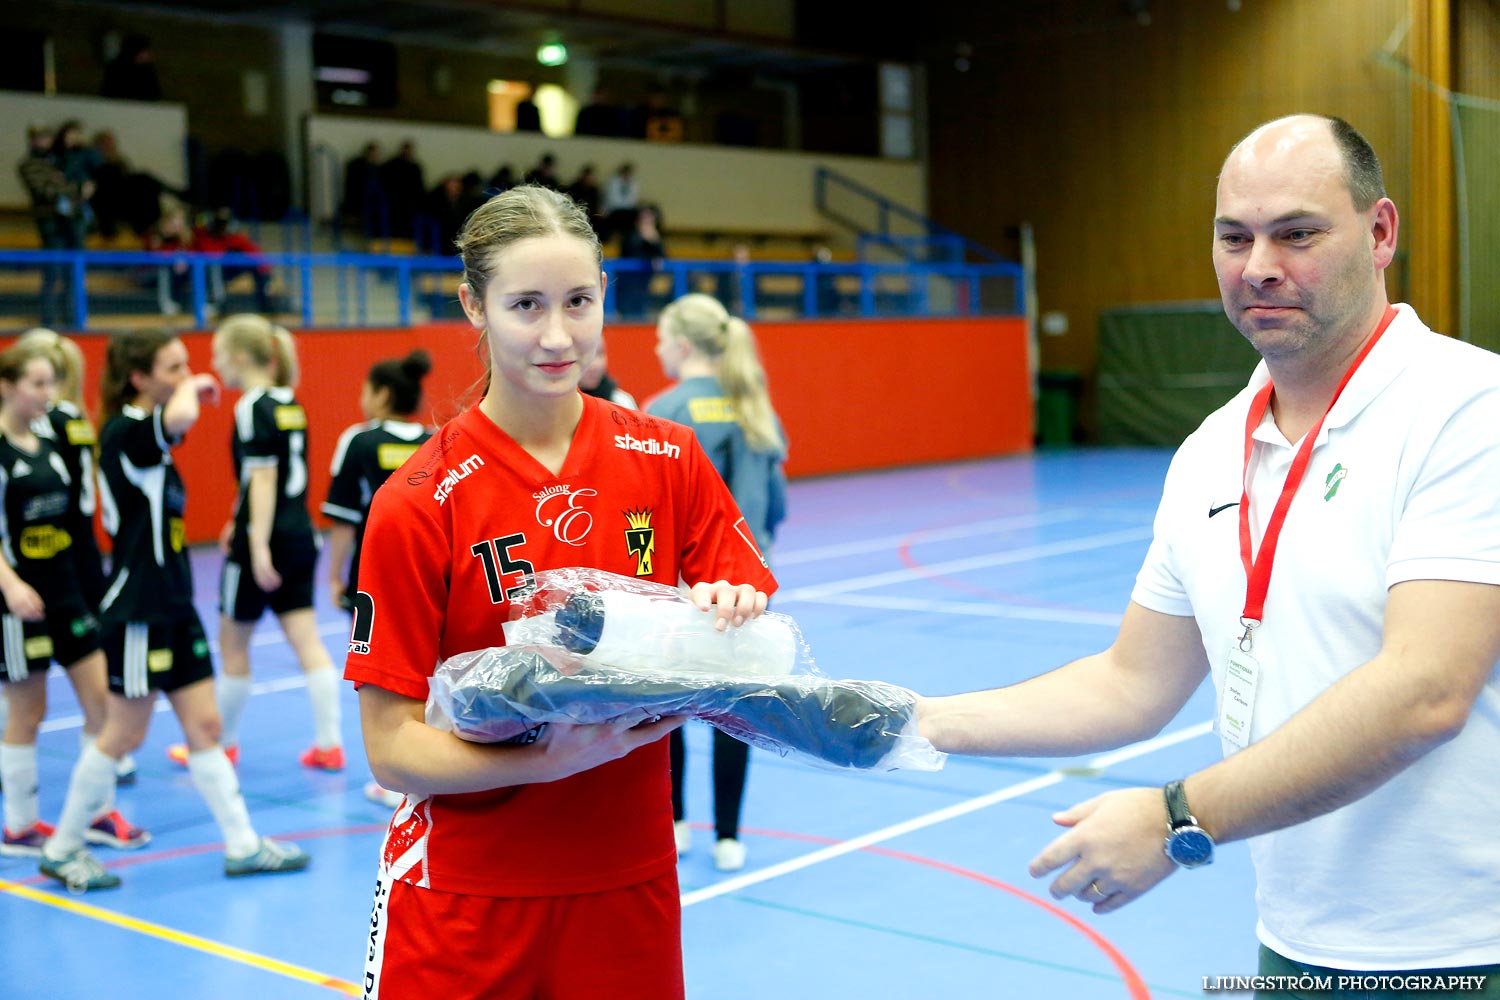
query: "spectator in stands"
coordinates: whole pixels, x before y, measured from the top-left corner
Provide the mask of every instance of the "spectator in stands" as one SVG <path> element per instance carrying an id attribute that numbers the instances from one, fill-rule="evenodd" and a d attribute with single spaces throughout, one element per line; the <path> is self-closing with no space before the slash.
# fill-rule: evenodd
<path id="1" fill-rule="evenodd" d="M 486 192 L 486 186 L 482 177 L 477 170 L 470 170 L 463 175 L 461 180 L 462 184 L 461 200 L 464 219 L 474 210 L 488 200 L 489 196 Z"/>
<path id="2" fill-rule="evenodd" d="M 517 102 L 515 110 L 516 121 L 515 132 L 523 132 L 540 133 L 542 130 L 539 107 L 534 101 L 535 87 L 530 87 L 527 96 Z"/>
<path id="3" fill-rule="evenodd" d="M 69 179 L 54 155 L 56 145 L 53 130 L 43 127 L 34 127 L 28 131 L 29 153 L 18 165 L 18 172 L 31 200 L 33 217 L 37 227 L 41 248 L 48 250 L 82 250 L 86 224 L 82 220 L 83 207 L 93 191 L 93 181 L 76 182 Z M 45 326 L 61 326 L 72 314 L 71 267 L 60 263 L 43 265 L 40 304 L 41 323 Z"/>
<path id="4" fill-rule="evenodd" d="M 149 38 L 140 34 L 129 34 L 122 40 L 119 53 L 106 65 L 100 94 L 105 97 L 145 101 L 160 101 L 162 96 L 153 49 Z"/>
<path id="5" fill-rule="evenodd" d="M 644 114 L 644 138 L 650 141 L 665 142 L 679 142 L 684 139 L 685 125 L 682 115 L 672 106 L 665 92 L 660 90 L 653 90 L 648 96 Z"/>
<path id="6" fill-rule="evenodd" d="M 600 86 L 595 88 L 590 103 L 581 108 L 577 116 L 574 131 L 576 135 L 587 136 L 618 137 L 624 135 L 623 109 L 611 101 L 610 93 L 606 87 Z"/>
<path id="7" fill-rule="evenodd" d="M 142 238 L 145 250 L 165 254 L 177 254 L 191 250 L 192 235 L 186 206 L 174 198 L 166 197 L 161 200 L 161 215 Z M 175 260 L 149 271 L 143 281 L 156 289 L 159 311 L 164 315 L 171 316 L 179 314 L 191 295 L 191 271 L 187 261 Z"/>
<path id="8" fill-rule="evenodd" d="M 632 163 L 626 162 L 620 166 L 607 183 L 605 188 L 602 212 L 606 220 L 606 231 L 600 235 L 602 239 L 607 240 L 618 234 L 622 236 L 632 227 L 639 207 L 640 194 Z"/>
<path id="9" fill-rule="evenodd" d="M 507 163 L 499 166 L 488 182 L 488 192 L 491 196 L 499 194 L 517 186 L 514 169 Z"/>
<path id="10" fill-rule="evenodd" d="M 376 231 L 389 229 L 389 219 L 381 220 L 379 227 L 375 224 L 384 207 L 384 199 L 381 177 L 380 149 L 378 143 L 371 141 L 364 146 L 359 157 L 348 162 L 345 169 L 341 215 L 348 219 L 358 219 L 365 236 L 373 235 Z"/>
<path id="11" fill-rule="evenodd" d="M 639 261 L 642 265 L 620 270 L 617 282 L 616 306 L 621 317 L 627 319 L 644 319 L 649 311 L 649 287 L 654 273 L 661 270 L 666 256 L 664 245 L 659 228 L 659 212 L 655 205 L 645 205 L 637 211 L 634 224 L 621 240 L 620 255 L 621 260 Z"/>
<path id="12" fill-rule="evenodd" d="M 557 173 L 555 156 L 550 153 L 545 153 L 534 167 L 525 175 L 524 183 L 543 186 L 556 191 L 562 191 L 562 185 Z"/>
<path id="13" fill-rule="evenodd" d="M 584 166 L 567 190 L 567 194 L 586 211 L 596 233 L 602 233 L 603 225 L 601 194 L 594 167 L 590 164 Z"/>
<path id="14" fill-rule="evenodd" d="M 458 174 L 448 174 L 431 191 L 426 202 L 424 214 L 430 218 L 433 224 L 433 245 L 425 245 L 425 241 L 419 241 L 419 249 L 426 253 L 449 256 L 457 253 L 454 242 L 469 211 L 464 198 L 463 180 Z"/>
<path id="15" fill-rule="evenodd" d="M 607 355 L 605 339 L 601 338 L 596 356 L 585 366 L 579 382 L 579 388 L 583 393 L 634 409 L 639 409 L 637 402 L 633 396 L 620 387 L 607 370 Z"/>
<path id="16" fill-rule="evenodd" d="M 93 177 L 96 187 L 91 203 L 94 210 L 96 227 L 101 236 L 111 240 L 118 232 L 127 197 L 129 166 L 120 153 L 114 133 L 109 130 L 101 130 L 95 134 L 93 141 L 96 161 Z"/>
<path id="17" fill-rule="evenodd" d="M 381 167 L 381 182 L 389 208 L 389 231 L 385 235 L 408 239 L 413 237 L 413 219 L 427 194 L 422 166 L 416 158 L 414 143 L 409 140 L 402 143 L 396 155 Z"/>
<path id="18" fill-rule="evenodd" d="M 78 186 L 81 194 L 74 217 L 75 221 L 81 225 L 85 234 L 92 225 L 94 214 L 90 201 L 96 188 L 95 174 L 101 161 L 97 152 L 89 145 L 81 125 L 77 120 L 68 120 L 59 127 L 53 142 L 52 159 L 70 182 Z"/>
<path id="19" fill-rule="evenodd" d="M 190 247 L 193 251 L 205 253 L 226 253 L 261 256 L 263 249 L 245 234 L 229 209 L 222 208 L 204 217 L 194 228 Z M 273 267 L 263 261 L 258 263 L 243 263 L 212 265 L 210 272 L 209 293 L 216 311 L 224 313 L 227 296 L 225 287 L 242 275 L 249 274 L 253 279 L 256 311 L 267 315 L 273 310 L 268 289 Z"/>

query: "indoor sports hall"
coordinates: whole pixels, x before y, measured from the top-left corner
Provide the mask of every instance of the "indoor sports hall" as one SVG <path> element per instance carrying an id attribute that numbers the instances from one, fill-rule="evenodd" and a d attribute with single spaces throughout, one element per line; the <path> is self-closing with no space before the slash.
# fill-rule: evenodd
<path id="1" fill-rule="evenodd" d="M 1009 686 L 1111 646 L 1148 553 L 1174 450 L 1245 385 L 1261 357 L 1226 317 L 1211 255 L 1217 180 L 1226 152 L 1261 122 L 1302 111 L 1345 118 L 1370 139 L 1403 227 L 1384 285 L 1434 330 L 1493 351 L 1500 341 L 1500 208 L 1490 176 L 1500 154 L 1500 8 L 1491 0 L 1078 0 L 982 5 L 936 0 L 900 17 L 820 0 L 544 0 L 270 0 L 254 5 L 191 0 L 38 0 L 0 10 L 0 149 L 19 169 L 0 174 L 0 353 L 28 329 L 53 329 L 80 349 L 82 417 L 101 429 L 111 338 L 166 329 L 193 371 L 227 383 L 170 453 L 188 497 L 176 538 L 190 554 L 193 602 L 222 685 L 221 579 L 250 472 L 240 473 L 244 389 L 223 378 L 223 320 L 251 312 L 290 332 L 297 354 L 292 450 L 321 549 L 311 607 L 316 636 L 342 679 L 352 619 L 329 590 L 329 491 L 344 432 L 366 419 L 372 365 L 425 351 L 430 368 L 412 421 L 440 429 L 486 395 L 491 355 L 463 311 L 458 235 L 475 210 L 525 184 L 554 188 L 582 207 L 603 248 L 605 374 L 596 395 L 622 390 L 643 407 L 673 385 L 665 314 L 685 294 L 709 295 L 749 325 L 785 445 L 785 514 L 766 553 L 777 584 L 769 609 L 794 619 L 822 676 L 888 682 L 927 697 Z M 839 769 L 753 747 L 739 828 L 743 867 L 715 862 L 713 730 L 700 720 L 684 726 L 686 851 L 678 858 L 685 993 L 692 1000 L 894 1000 L 947 997 L 1107 1000 L 1255 994 L 1258 876 L 1244 841 L 1218 844 L 1211 865 L 1173 874 L 1116 912 L 1101 914 L 1027 869 L 1063 829 L 1054 816 L 1099 794 L 1165 786 L 1221 761 L 1220 699 L 1205 682 L 1154 737 L 1070 758 L 948 756 L 939 771 Z M 253 672 L 230 760 L 256 833 L 306 850 L 306 870 L 226 879 L 226 840 L 193 771 L 169 757 L 184 733 L 163 698 L 114 807 L 151 837 L 137 849 L 87 848 L 119 886 L 82 892 L 38 871 L 41 839 L 7 828 L 0 863 L 0 999 L 368 997 L 373 893 L 393 808 L 374 799 L 355 685 L 339 680 L 341 766 L 307 766 L 310 684 L 284 631 L 264 614 L 248 640 Z M 35 773 L 38 831 L 60 821 L 82 745 L 84 714 L 66 673 L 53 664 L 33 756 Z M 616 410 L 607 446 L 671 463 L 678 458 Z M 596 510 L 588 524 L 629 541 L 630 511 Z M 395 461 L 385 470 L 417 488 L 429 473 Z M 107 512 L 87 512 L 108 566 Z M 16 385 L 0 370 L 0 431 Z M 460 473 L 436 485 L 435 504 L 464 487 Z M 528 874 L 525 858 L 474 858 Z"/>

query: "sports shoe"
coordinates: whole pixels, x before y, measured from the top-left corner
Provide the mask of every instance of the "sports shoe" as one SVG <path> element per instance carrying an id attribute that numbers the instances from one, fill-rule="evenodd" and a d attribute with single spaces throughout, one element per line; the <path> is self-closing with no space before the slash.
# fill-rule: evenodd
<path id="1" fill-rule="evenodd" d="M 134 785 L 137 778 L 137 763 L 131 754 L 127 753 L 120 758 L 116 765 L 116 785 Z"/>
<path id="2" fill-rule="evenodd" d="M 42 855 L 39 864 L 40 873 L 63 883 L 72 893 L 81 893 L 93 890 L 117 887 L 121 882 L 119 877 L 109 872 L 83 847 L 79 847 L 62 858 L 54 860 Z"/>
<path id="3" fill-rule="evenodd" d="M 52 825 L 39 821 L 19 833 L 12 833 L 7 827 L 3 832 L 3 843 L 0 843 L 0 855 L 12 857 L 41 857 L 43 842 L 55 832 Z"/>
<path id="4" fill-rule="evenodd" d="M 167 750 L 167 756 L 172 762 L 184 767 L 187 766 L 189 751 L 185 744 L 170 744 Z M 230 745 L 223 748 L 231 764 L 237 768 L 239 757 L 237 745 Z"/>
<path id="5" fill-rule="evenodd" d="M 345 756 L 341 746 L 336 746 L 326 749 L 319 748 L 315 746 L 303 752 L 299 759 L 302 765 L 309 768 L 327 771 L 342 771 L 345 767 Z"/>
<path id="6" fill-rule="evenodd" d="M 364 795 L 370 801 L 394 809 L 398 808 L 404 800 L 404 795 L 398 792 L 386 789 L 377 782 L 371 781 L 364 786 Z"/>
<path id="7" fill-rule="evenodd" d="M 723 872 L 731 872 L 738 871 L 744 868 L 746 861 L 746 849 L 742 842 L 737 839 L 724 838 L 717 841 L 713 850 L 714 869 Z"/>
<path id="8" fill-rule="evenodd" d="M 238 858 L 225 857 L 225 876 L 233 877 L 258 874 L 299 871 L 307 867 L 311 857 L 295 844 L 279 842 L 266 837 L 261 837 L 257 851 L 249 856 Z"/>
<path id="9" fill-rule="evenodd" d="M 96 819 L 84 832 L 83 837 L 87 843 L 127 850 L 141 848 L 151 841 L 151 836 L 149 832 L 130 823 L 119 811 L 115 810 Z"/>
<path id="10" fill-rule="evenodd" d="M 688 822 L 684 820 L 674 821 L 673 828 L 674 839 L 677 853 L 680 857 L 690 850 L 692 838 L 691 828 Z"/>

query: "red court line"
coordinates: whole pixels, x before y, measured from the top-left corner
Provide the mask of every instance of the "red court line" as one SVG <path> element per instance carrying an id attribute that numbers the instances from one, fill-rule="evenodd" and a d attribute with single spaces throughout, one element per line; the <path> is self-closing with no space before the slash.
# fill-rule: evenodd
<path id="1" fill-rule="evenodd" d="M 932 868 L 965 878 L 1007 893 L 1033 905 L 1062 921 L 1083 935 L 1103 953 L 1119 972 L 1132 1000 L 1150 1000 L 1151 994 L 1145 981 L 1121 951 L 1093 927 L 1051 902 L 1012 885 L 977 872 L 934 859 L 878 846 L 866 846 L 862 851 Z M 741 833 L 827 845 L 842 843 L 839 839 L 799 833 L 744 827 Z M 711 829 L 711 824 L 693 823 L 694 828 Z"/>

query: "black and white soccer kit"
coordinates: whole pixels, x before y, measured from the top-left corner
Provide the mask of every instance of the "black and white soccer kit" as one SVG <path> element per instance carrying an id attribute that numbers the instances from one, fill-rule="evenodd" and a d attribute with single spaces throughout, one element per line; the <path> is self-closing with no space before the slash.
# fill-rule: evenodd
<path id="1" fill-rule="evenodd" d="M 35 422 L 33 429 L 39 436 L 48 438 L 62 457 L 72 481 L 70 489 L 70 506 L 76 516 L 77 529 L 70 531 L 73 543 L 71 548 L 86 602 L 91 609 L 97 608 L 106 586 L 102 559 L 94 532 L 94 519 L 97 509 L 96 456 L 97 434 L 88 417 L 71 402 L 64 400 L 56 403 L 44 418 Z"/>
<path id="2" fill-rule="evenodd" d="M 232 449 L 234 466 L 240 489 L 235 510 L 234 532 L 220 582 L 220 612 L 238 622 L 254 622 L 269 607 L 276 615 L 311 607 L 318 542 L 307 508 L 306 414 L 289 387 L 250 390 L 235 404 Z M 262 468 L 276 469 L 275 505 L 270 540 L 272 564 L 282 579 L 281 587 L 269 594 L 261 590 L 252 576 L 249 546 L 249 491 L 252 471 Z"/>
<path id="3" fill-rule="evenodd" d="M 129 406 L 106 423 L 99 438 L 99 500 L 105 529 L 113 541 L 113 555 L 105 593 L 99 608 L 103 647 L 107 656 L 110 690 L 128 697 L 143 697 L 153 690 L 168 692 L 212 676 L 212 663 L 203 627 L 192 602 L 193 589 L 190 559 L 185 542 L 185 489 L 170 452 L 181 440 L 166 435 L 162 406 L 150 410 Z"/>
<path id="4" fill-rule="evenodd" d="M 432 430 L 418 423 L 389 420 L 372 420 L 349 428 L 340 436 L 331 468 L 332 475 L 326 500 L 321 509 L 326 516 L 353 525 L 355 536 L 348 576 L 344 610 L 352 609 L 351 598 L 357 591 L 359 559 L 371 502 L 375 492 L 432 434 Z"/>
<path id="5" fill-rule="evenodd" d="M 72 478 L 61 455 L 49 439 L 38 437 L 36 452 L 25 451 L 0 435 L 0 552 L 19 577 L 36 591 L 46 609 L 42 621 L 24 622 L 6 606 L 0 623 L 5 669 L 0 681 L 22 681 L 35 672 L 45 672 L 51 659 L 70 667 L 100 647 L 97 622 L 81 588 L 72 549 L 76 542 L 77 518 L 70 504 Z"/>

